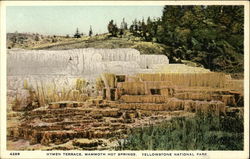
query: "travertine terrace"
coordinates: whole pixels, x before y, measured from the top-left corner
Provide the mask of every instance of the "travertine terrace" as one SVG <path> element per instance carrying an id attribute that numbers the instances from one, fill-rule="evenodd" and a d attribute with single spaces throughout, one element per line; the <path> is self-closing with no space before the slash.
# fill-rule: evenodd
<path id="1" fill-rule="evenodd" d="M 156 64 L 168 64 L 168 58 L 163 55 L 141 55 L 138 50 L 132 49 L 94 49 L 88 48 L 90 49 L 59 50 L 55 51 L 48 50 L 30 51 L 25 50 L 13 51 L 8 51 L 8 75 L 66 75 L 90 77 L 99 75 L 99 74 L 104 72 L 111 73 L 121 73 L 128 74 L 142 72 L 153 67 Z"/>
<path id="2" fill-rule="evenodd" d="M 79 49 L 77 50 L 47 51 L 9 51 L 8 57 L 8 149 L 61 149 L 65 150 L 78 149 L 91 150 L 114 149 L 116 145 L 116 141 L 125 137 L 129 133 L 131 128 L 142 126 L 167 120 L 177 116 L 191 116 L 195 113 L 199 112 L 206 113 L 212 113 L 218 115 L 229 115 L 234 109 L 243 106 L 243 81 L 230 79 L 231 77 L 222 73 L 216 73 L 202 68 L 192 67 L 181 64 L 169 64 L 167 56 L 161 55 L 141 55 L 137 50 L 131 49 Z M 20 139 L 26 143 L 21 146 L 14 146 L 20 144 Z"/>

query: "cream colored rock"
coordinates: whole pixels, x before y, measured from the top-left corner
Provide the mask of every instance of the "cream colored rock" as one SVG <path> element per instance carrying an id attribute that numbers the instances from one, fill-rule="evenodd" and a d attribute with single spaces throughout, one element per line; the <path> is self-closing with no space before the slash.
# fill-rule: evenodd
<path id="1" fill-rule="evenodd" d="M 121 49 L 99 49 L 87 48 L 85 49 L 61 50 L 54 51 L 48 50 L 9 50 L 7 55 L 8 61 L 7 69 L 8 71 L 8 75 L 74 75 L 86 75 L 91 76 L 105 72 L 114 73 L 144 72 L 143 69 L 151 68 L 152 65 L 157 64 L 168 64 L 168 58 L 164 55 L 140 55 L 140 52 L 134 49 L 127 48 Z"/>

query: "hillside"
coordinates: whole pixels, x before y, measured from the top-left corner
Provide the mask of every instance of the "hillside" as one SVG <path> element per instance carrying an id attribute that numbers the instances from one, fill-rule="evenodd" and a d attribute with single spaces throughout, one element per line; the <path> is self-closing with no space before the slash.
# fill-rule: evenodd
<path id="1" fill-rule="evenodd" d="M 143 38 L 137 37 L 128 31 L 127 31 L 121 36 L 115 37 L 111 37 L 108 33 L 97 35 L 91 37 L 87 36 L 83 36 L 80 38 L 75 38 L 67 36 L 49 36 L 36 34 L 18 33 L 7 33 L 7 43 L 8 49 L 21 49 L 34 50 L 32 49 L 39 50 L 62 50 L 84 48 L 108 48 L 112 49 L 117 48 L 133 48 L 139 50 L 143 54 L 163 54 L 169 57 L 170 63 L 183 63 L 191 66 L 195 66 L 204 67 L 201 63 L 197 62 L 197 58 L 191 59 L 182 59 L 177 56 L 175 52 L 172 52 L 172 47 L 162 44 L 155 42 L 146 42 Z M 231 65 L 227 65 L 230 61 L 217 61 L 221 64 L 225 63 L 225 67 L 220 69 L 224 72 L 231 72 L 227 71 L 227 67 L 231 69 Z M 238 56 L 238 54 L 233 54 L 233 55 L 237 61 L 240 61 L 239 64 L 244 61 L 242 55 Z M 240 72 L 235 71 L 232 75 L 237 78 L 242 78 L 243 74 Z"/>
<path id="2" fill-rule="evenodd" d="M 88 48 L 134 48 L 138 50 L 143 54 L 167 54 L 166 49 L 168 48 L 165 45 L 152 42 L 144 42 L 141 38 L 133 36 L 130 32 L 126 32 L 123 36 L 117 37 L 110 37 L 109 33 L 97 35 L 91 37 L 87 36 L 83 36 L 80 38 L 76 38 L 64 36 L 45 36 L 37 34 L 10 33 L 7 34 L 7 45 L 9 49 L 13 48 L 28 49 L 28 50 L 32 49 L 45 50 L 43 49 L 50 50 L 65 50 L 69 49 Z M 12 40 L 16 38 L 18 40 Z"/>

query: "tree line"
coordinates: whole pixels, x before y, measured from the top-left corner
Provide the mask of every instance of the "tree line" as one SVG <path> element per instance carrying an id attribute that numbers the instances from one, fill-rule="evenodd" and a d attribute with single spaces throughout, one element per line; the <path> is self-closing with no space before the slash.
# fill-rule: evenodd
<path id="1" fill-rule="evenodd" d="M 239 72 L 243 72 L 244 68 L 243 69 L 244 62 L 243 58 L 244 52 L 244 6 L 224 6 L 220 5 L 216 6 L 164 6 L 161 17 L 156 19 L 147 18 L 147 20 L 142 19 L 140 20 L 135 19 L 130 26 L 125 28 L 135 36 L 139 37 L 143 40 L 164 44 L 167 47 L 166 54 L 172 62 L 184 60 L 189 60 L 201 64 L 205 67 L 213 71 L 223 71 L 232 73 Z M 111 19 L 108 25 L 108 30 L 113 37 L 123 33 L 124 28 L 118 28 Z"/>

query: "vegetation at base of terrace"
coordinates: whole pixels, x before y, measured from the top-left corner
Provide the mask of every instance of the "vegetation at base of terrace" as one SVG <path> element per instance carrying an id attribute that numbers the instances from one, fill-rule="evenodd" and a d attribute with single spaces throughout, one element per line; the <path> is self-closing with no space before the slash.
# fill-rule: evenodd
<path id="1" fill-rule="evenodd" d="M 157 125 L 151 125 L 148 127 L 144 127 L 132 129 L 130 135 L 126 139 L 119 141 L 119 146 L 116 150 L 243 150 L 243 144 L 244 128 L 243 117 L 239 116 L 232 117 L 228 116 L 223 116 L 205 115 L 199 114 L 192 118 L 178 117 L 180 118 L 174 118 L 169 121 L 166 121 Z"/>

